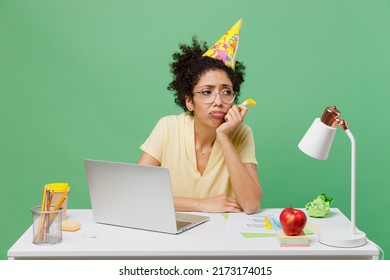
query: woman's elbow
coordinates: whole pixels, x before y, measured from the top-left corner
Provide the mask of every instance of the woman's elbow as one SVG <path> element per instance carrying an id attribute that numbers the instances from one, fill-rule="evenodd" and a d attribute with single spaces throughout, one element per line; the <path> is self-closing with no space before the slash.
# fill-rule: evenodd
<path id="1" fill-rule="evenodd" d="M 262 198 L 262 193 L 260 190 L 260 193 L 254 198 L 250 201 L 249 201 L 244 205 L 241 206 L 245 214 L 252 214 L 256 212 L 260 209 L 260 206 Z"/>
<path id="2" fill-rule="evenodd" d="M 243 207 L 242 208 L 244 213 L 250 215 L 248 214 L 252 214 L 256 212 L 260 209 L 260 204 L 261 200 L 259 198 L 257 201 L 257 199 L 249 203 Z"/>

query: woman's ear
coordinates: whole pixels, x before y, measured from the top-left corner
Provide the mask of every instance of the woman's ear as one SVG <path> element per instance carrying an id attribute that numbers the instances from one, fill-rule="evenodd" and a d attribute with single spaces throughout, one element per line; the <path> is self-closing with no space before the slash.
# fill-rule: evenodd
<path id="1" fill-rule="evenodd" d="M 192 112 L 194 110 L 194 106 L 192 98 L 188 96 L 185 96 L 186 108 L 187 106 L 188 111 Z"/>

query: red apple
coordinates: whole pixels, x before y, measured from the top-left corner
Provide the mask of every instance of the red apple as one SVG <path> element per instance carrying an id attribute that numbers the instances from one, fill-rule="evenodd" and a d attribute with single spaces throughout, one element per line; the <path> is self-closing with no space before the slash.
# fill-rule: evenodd
<path id="1" fill-rule="evenodd" d="M 301 234 L 306 224 L 307 220 L 306 214 L 302 211 L 298 209 L 296 209 L 292 207 L 288 207 L 283 210 L 280 215 L 280 222 L 283 230 L 286 235 L 291 236 L 295 236 Z"/>

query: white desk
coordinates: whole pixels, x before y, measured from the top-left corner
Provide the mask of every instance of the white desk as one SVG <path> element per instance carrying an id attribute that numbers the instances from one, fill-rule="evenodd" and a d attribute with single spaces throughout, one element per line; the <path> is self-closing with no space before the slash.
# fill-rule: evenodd
<path id="1" fill-rule="evenodd" d="M 82 229 L 76 232 L 63 232 L 63 240 L 61 244 L 44 246 L 32 244 L 32 230 L 31 226 L 8 251 L 8 258 L 16 260 L 29 259 L 270 259 L 377 259 L 379 254 L 378 248 L 368 243 L 364 246 L 356 248 L 336 248 L 323 245 L 318 242 L 317 234 L 310 235 L 310 247 L 283 248 L 278 245 L 276 237 L 245 238 L 238 233 L 226 231 L 226 219 L 220 214 L 208 214 L 210 221 L 177 235 L 173 235 L 93 223 L 92 210 L 68 210 L 68 219 L 81 221 Z M 309 218 L 309 221 L 320 227 L 335 226 L 342 226 L 349 227 L 350 221 L 337 209 L 333 208 L 327 217 L 323 219 L 317 219 Z M 97 238 L 88 238 L 83 235 L 83 230 L 93 227 Z M 265 212 L 280 213 L 282 209 L 264 209 Z"/>

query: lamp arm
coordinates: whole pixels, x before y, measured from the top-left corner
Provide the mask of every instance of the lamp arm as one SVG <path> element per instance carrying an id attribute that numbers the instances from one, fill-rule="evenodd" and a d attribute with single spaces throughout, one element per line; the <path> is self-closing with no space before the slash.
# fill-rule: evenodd
<path id="1" fill-rule="evenodd" d="M 349 129 L 347 129 L 349 128 L 345 129 L 345 132 L 348 136 L 351 142 L 351 218 L 352 234 L 355 234 L 356 230 L 356 144 L 355 139 L 353 135 Z"/>

